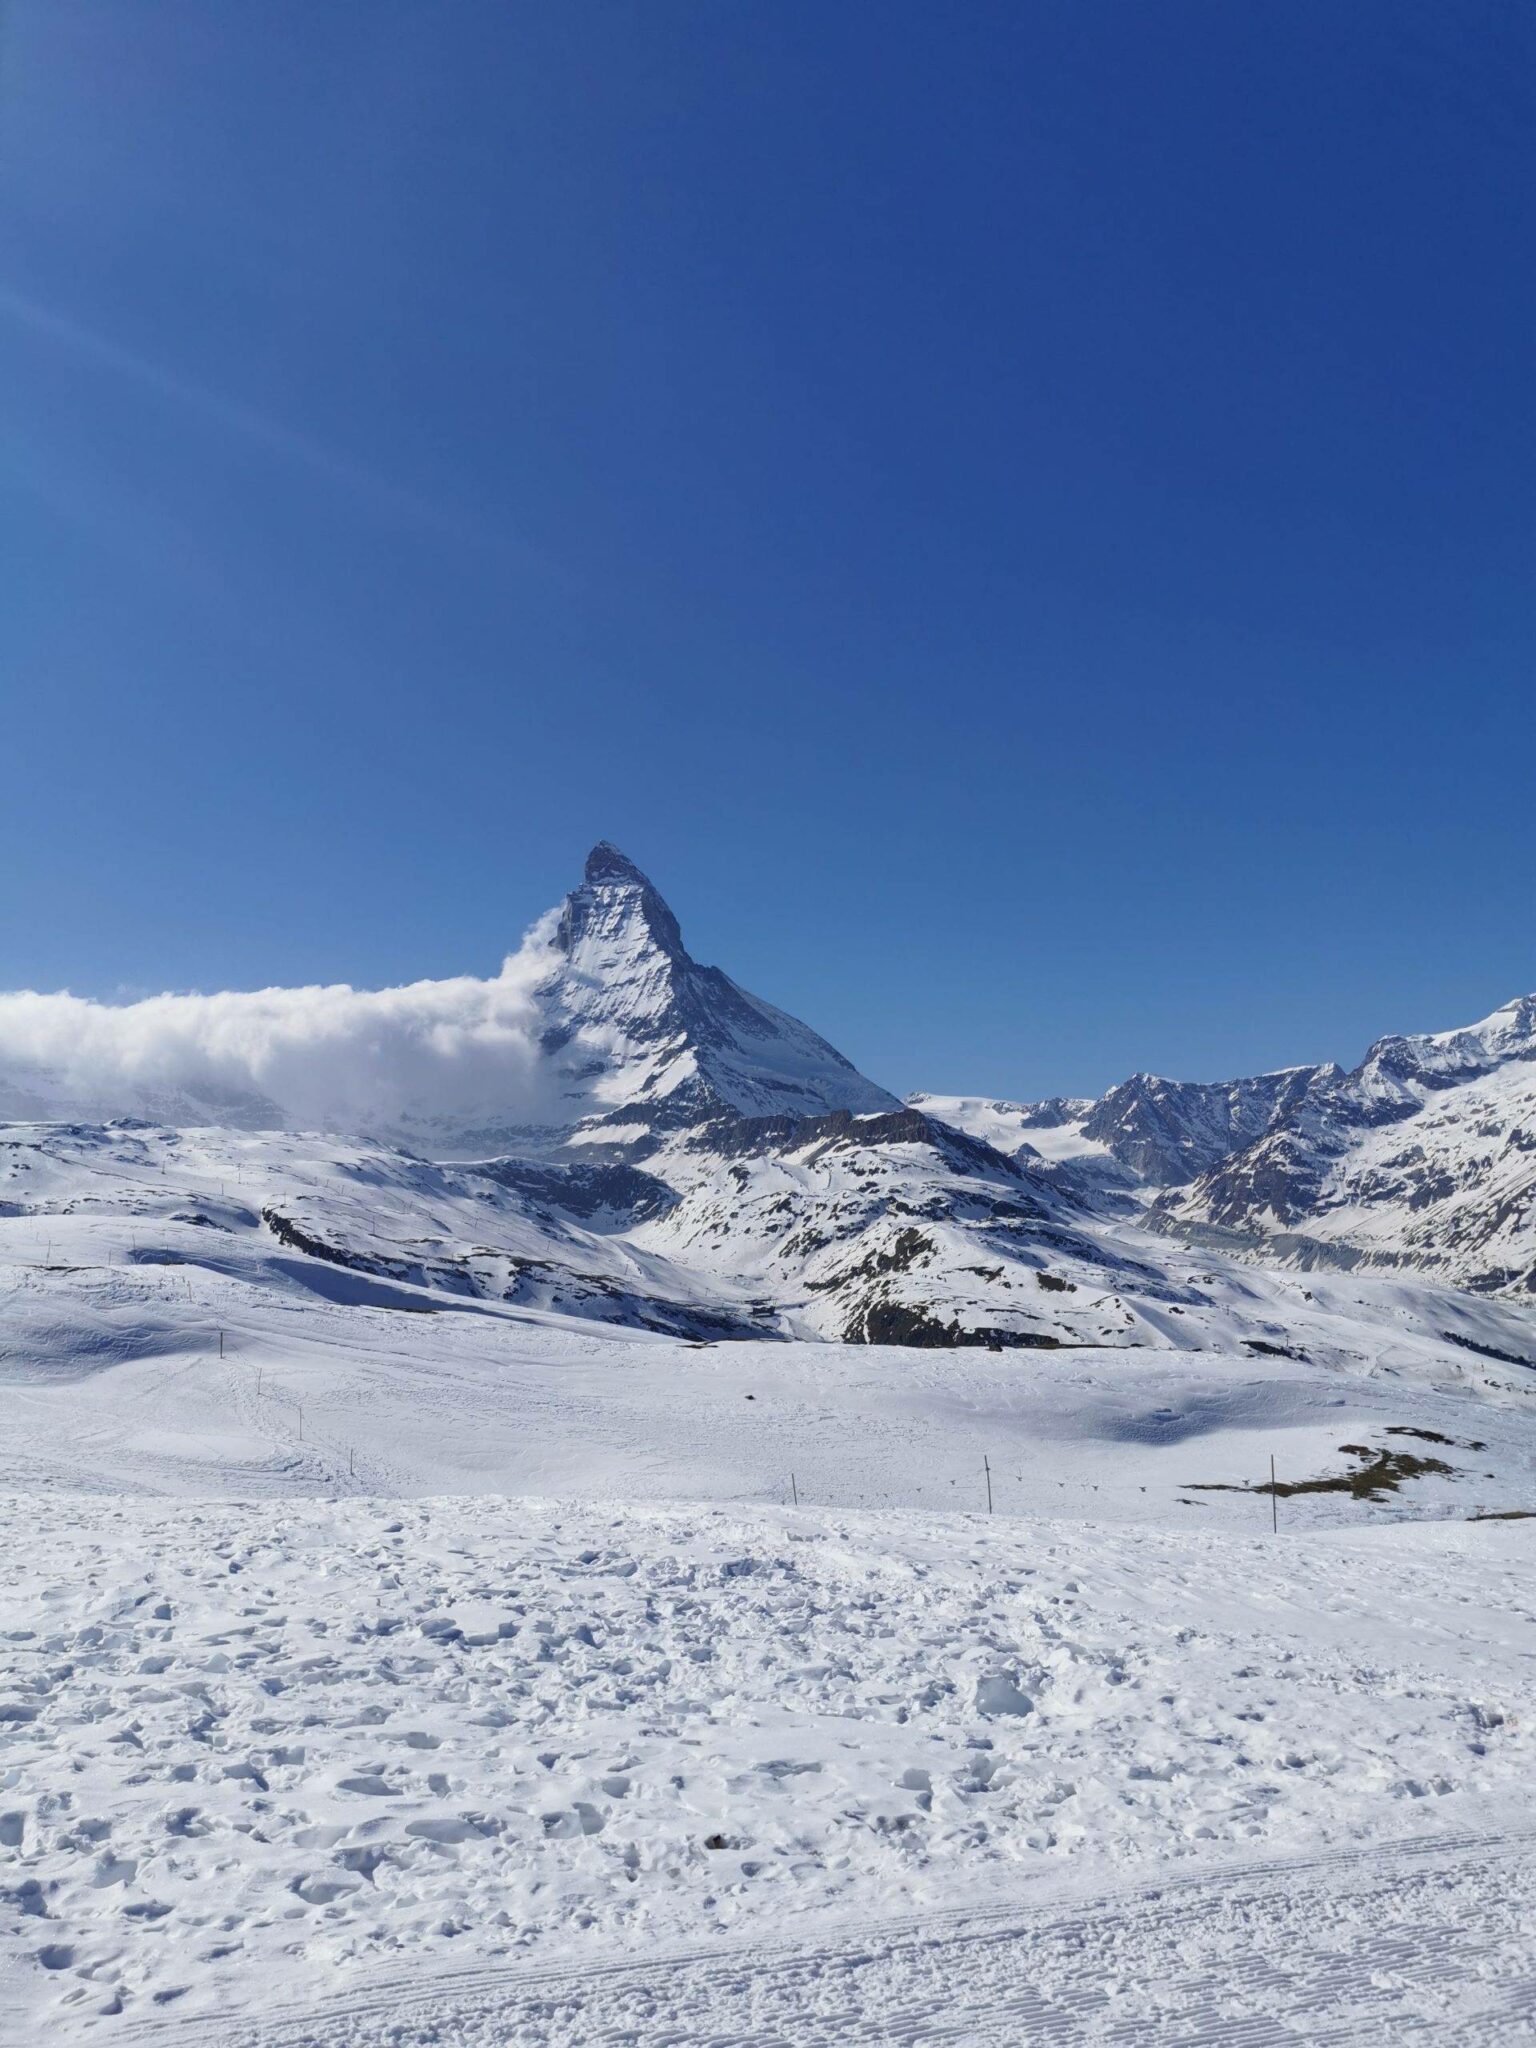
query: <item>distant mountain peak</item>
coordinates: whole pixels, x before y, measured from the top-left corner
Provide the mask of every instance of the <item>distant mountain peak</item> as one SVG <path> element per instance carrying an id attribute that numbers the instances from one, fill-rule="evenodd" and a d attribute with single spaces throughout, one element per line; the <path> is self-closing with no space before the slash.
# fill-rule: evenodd
<path id="1" fill-rule="evenodd" d="M 686 949 L 676 917 L 650 879 L 611 842 L 601 840 L 588 856 L 582 884 L 566 897 L 554 932 L 559 963 L 537 992 L 545 1021 L 540 1043 L 566 1078 L 562 1093 L 573 1114 L 608 1118 L 628 1128 L 657 1114 L 672 1123 L 718 1114 L 807 1116 L 843 1110 L 864 1114 L 893 1110 L 896 1099 L 863 1076 L 810 1028 L 742 989 L 720 970 L 698 964 Z"/>
<path id="2" fill-rule="evenodd" d="M 584 883 L 589 886 L 608 884 L 625 884 L 648 888 L 653 886 L 646 875 L 616 846 L 608 840 L 599 840 L 587 856 L 584 872 Z"/>
<path id="3" fill-rule="evenodd" d="M 324 990 L 160 999 L 182 1020 L 149 1077 L 134 1066 L 127 1013 L 56 998 L 76 1037 L 0 1059 L 0 1119 L 132 1115 L 170 1123 L 363 1132 L 446 1158 L 571 1145 L 634 1152 L 671 1133 L 731 1116 L 797 1118 L 894 1112 L 900 1105 L 806 1025 L 689 956 L 675 914 L 645 874 L 611 841 L 599 841 L 586 860 L 583 879 L 556 910 L 539 919 L 494 979 L 461 977 L 389 991 Z M 324 1027 L 312 1025 L 316 995 L 324 998 Z M 275 1079 L 265 1051 L 283 1045 Z"/>
<path id="4" fill-rule="evenodd" d="M 561 909 L 556 941 L 568 960 L 581 965 L 594 980 L 609 980 L 617 973 L 632 972 L 638 963 L 659 954 L 675 965 L 688 959 L 676 916 L 648 877 L 611 842 L 600 840 L 587 857 L 582 885 L 567 896 Z"/>

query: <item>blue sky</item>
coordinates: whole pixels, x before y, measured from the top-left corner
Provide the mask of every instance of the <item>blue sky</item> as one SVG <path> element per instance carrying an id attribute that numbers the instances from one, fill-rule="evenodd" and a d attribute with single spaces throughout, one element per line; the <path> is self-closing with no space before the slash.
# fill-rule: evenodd
<path id="1" fill-rule="evenodd" d="M 1139 1067 L 1202 1078 L 1360 1051 L 1376 1032 L 1462 1023 L 1536 984 L 1533 660 L 1533 15 L 1522 5 L 930 4 L 579 4 L 11 0 L 0 50 L 0 436 L 0 984 L 97 993 L 487 972 L 608 836 L 658 879 L 696 952 L 810 1021 L 887 1084 L 1014 1094 L 1097 1090 Z"/>

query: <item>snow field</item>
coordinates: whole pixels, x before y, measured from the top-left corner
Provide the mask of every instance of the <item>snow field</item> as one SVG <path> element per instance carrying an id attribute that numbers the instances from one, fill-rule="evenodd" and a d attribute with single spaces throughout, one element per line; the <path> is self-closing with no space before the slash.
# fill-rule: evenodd
<path id="1" fill-rule="evenodd" d="M 943 1512 L 985 1505 L 982 1458 L 990 1458 L 997 1510 L 1254 1532 L 1268 1525 L 1267 1500 L 1199 1486 L 1241 1487 L 1267 1478 L 1269 1456 L 1292 1481 L 1348 1471 L 1345 1443 L 1431 1452 L 1448 1466 L 1374 1502 L 1327 1494 L 1295 1497 L 1283 1509 L 1289 1528 L 1536 1507 L 1535 1375 L 1431 1335 L 1468 1322 L 1492 1345 L 1510 1347 L 1511 1312 L 1418 1284 L 1232 1274 L 1261 1325 L 1299 1355 L 1262 1357 L 1234 1346 L 1002 1352 L 766 1341 L 706 1344 L 396 1286 L 188 1223 L 156 1225 L 156 1259 L 136 1265 L 123 1217 L 82 1208 L 47 1218 L 0 1216 L 0 1487 L 207 1497 L 509 1494 L 754 1503 L 788 1501 L 793 1471 L 803 1500 L 825 1507 Z M 1324 1340 L 1342 1329 L 1352 1338 L 1346 1356 Z M 1387 1433 L 1429 1431 L 1443 1443 Z"/>
<path id="2" fill-rule="evenodd" d="M 14 2008 L 54 2034 L 109 2039 L 127 2020 L 221 2012 L 283 1994 L 300 2001 L 396 1972 L 552 1962 L 590 1967 L 711 1936 L 772 1940 L 853 1920 L 1052 1895 L 1069 1885 L 1176 1876 L 1405 1837 L 1508 1830 L 1532 1819 L 1528 1679 L 1536 1632 L 1530 1524 L 1442 1525 L 1270 1539 L 966 1517 L 466 1500 L 204 1503 L 13 1496 L 7 1503 L 0 1605 L 0 1871 Z"/>

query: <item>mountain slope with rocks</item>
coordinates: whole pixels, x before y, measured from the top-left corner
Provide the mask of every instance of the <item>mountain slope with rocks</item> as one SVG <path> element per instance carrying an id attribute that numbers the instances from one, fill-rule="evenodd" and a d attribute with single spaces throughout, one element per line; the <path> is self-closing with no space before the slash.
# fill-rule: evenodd
<path id="1" fill-rule="evenodd" d="M 1156 1188 L 1182 1186 L 1286 1121 L 1298 1102 L 1337 1068 L 1301 1067 L 1241 1079 L 1211 1083 L 1180 1082 L 1142 1072 L 1095 1099 L 1051 1098 L 1027 1104 L 959 1096 L 911 1095 L 909 1103 L 1020 1156 L 1037 1155 L 1055 1166 L 1093 1162 L 1107 1182 Z"/>
<path id="2" fill-rule="evenodd" d="M 1204 1170 L 1188 1187 L 1156 1204 L 1153 1219 L 1172 1232 L 1207 1232 L 1293 1264 L 1413 1269 L 1481 1290 L 1536 1294 L 1536 996 L 1509 1002 L 1476 1025 L 1449 1032 L 1380 1039 L 1351 1073 L 1323 1069 L 1265 1134 Z"/>
<path id="3" fill-rule="evenodd" d="M 0 1148 L 0 1203 L 50 1236 L 56 1220 L 119 1200 L 165 1240 L 129 1247 L 134 1261 L 229 1258 L 281 1289 L 319 1263 L 357 1289 L 417 1290 L 689 1336 L 1022 1349 L 1287 1343 L 1268 1316 L 1249 1317 L 1235 1288 L 1197 1272 L 1217 1254 L 1306 1267 L 1376 1265 L 1488 1291 L 1530 1292 L 1536 1268 L 1532 1203 L 1536 1002 L 1514 1003 L 1470 1031 L 1381 1040 L 1353 1073 L 1316 1065 L 1210 1085 L 1138 1075 L 1098 1100 L 1016 1104 L 924 1095 L 902 1105 L 808 1027 L 689 955 L 676 917 L 647 876 L 605 841 L 591 851 L 581 885 L 536 926 L 499 981 L 406 990 L 404 1039 L 375 1035 L 363 1049 L 396 1085 L 373 1087 L 371 1113 L 300 1130 L 277 1095 L 301 1095 L 290 1065 L 254 1062 L 231 1115 L 209 1115 L 205 1089 L 162 1118 L 14 1123 Z M 474 1100 L 421 1093 L 431 1056 L 469 1067 Z M 248 1168 L 262 1199 L 228 1197 L 227 1180 Z M 445 989 L 457 1005 L 457 1038 L 444 1026 Z M 498 1003 L 478 1037 L 463 1021 Z M 214 1160 L 225 1207 L 208 1200 Z"/>
<path id="4" fill-rule="evenodd" d="M 1152 1228 L 1289 1266 L 1412 1270 L 1483 1291 L 1536 1292 L 1536 996 L 1508 1003 L 1477 1024 L 1447 1032 L 1380 1038 L 1353 1071 L 1323 1063 L 1220 1084 L 1180 1083 L 1140 1074 L 1097 1099 L 1014 1103 L 959 1096 L 913 1095 L 912 1106 L 986 1141 L 1101 1213 L 1126 1209 L 1133 1193 Z"/>

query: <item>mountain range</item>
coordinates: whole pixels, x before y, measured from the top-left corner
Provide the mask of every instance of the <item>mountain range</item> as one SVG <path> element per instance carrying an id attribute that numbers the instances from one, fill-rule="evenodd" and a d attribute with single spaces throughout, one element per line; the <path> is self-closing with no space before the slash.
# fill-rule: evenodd
<path id="1" fill-rule="evenodd" d="M 1379 1353 L 1381 1331 L 1527 1372 L 1536 1354 L 1536 998 L 1514 1002 L 1461 1032 L 1381 1039 L 1352 1072 L 1324 1064 L 1209 1085 L 1137 1075 L 1095 1101 L 1003 1102 L 923 1094 L 903 1102 L 862 1074 L 810 1028 L 690 956 L 674 914 L 644 873 L 606 841 L 592 849 L 581 884 L 539 924 L 496 983 L 422 985 L 388 1042 L 373 1010 L 354 1065 L 388 1071 L 359 1112 L 315 1116 L 292 1063 L 248 1052 L 245 1067 L 205 1060 L 196 1077 L 96 1074 L 94 1088 L 119 1097 L 84 1115 L 78 1093 L 50 1100 L 47 1062 L 0 1074 L 0 1213 L 15 1218 L 115 1217 L 129 1263 L 204 1263 L 265 1289 L 409 1311 L 446 1302 L 616 1323 L 706 1341 L 742 1336 L 961 1347 L 1201 1350 L 1297 1354 L 1363 1368 Z M 457 989 L 453 1046 L 467 1045 L 473 1091 L 444 1099 L 432 1061 L 442 1054 L 444 989 Z M 1359 1326 L 1366 1272 L 1397 1282 Z"/>
<path id="2" fill-rule="evenodd" d="M 1093 1102 L 1060 1099 L 1020 1104 L 963 1097 L 914 1096 L 912 1104 L 998 1146 L 1017 1162 L 1050 1174 L 1093 1208 L 1141 1207 L 1151 1228 L 1298 1268 L 1416 1270 L 1481 1291 L 1536 1295 L 1536 996 L 1510 1002 L 1475 1025 L 1442 1033 L 1384 1037 L 1348 1072 L 1333 1064 L 1299 1067 L 1229 1082 L 1184 1084 L 1140 1073 Z"/>

